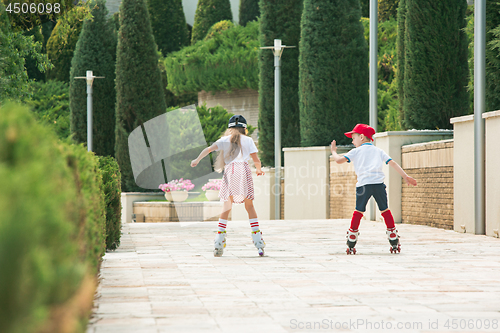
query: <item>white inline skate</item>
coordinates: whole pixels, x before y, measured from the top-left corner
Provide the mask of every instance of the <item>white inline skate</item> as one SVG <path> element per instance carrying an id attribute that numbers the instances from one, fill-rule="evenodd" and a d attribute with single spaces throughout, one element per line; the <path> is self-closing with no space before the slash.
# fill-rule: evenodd
<path id="1" fill-rule="evenodd" d="M 400 243 L 399 238 L 398 232 L 396 228 L 391 228 L 386 231 L 387 236 L 391 246 L 390 251 L 392 253 L 400 253 L 401 251 Z"/>
<path id="2" fill-rule="evenodd" d="M 356 252 L 355 245 L 356 245 L 359 234 L 359 233 L 357 230 L 355 231 L 350 228 L 349 229 L 347 232 L 347 237 L 346 235 L 347 241 L 347 245 L 348 247 L 346 251 L 346 254 L 356 254 Z"/>
<path id="3" fill-rule="evenodd" d="M 218 231 L 215 238 L 214 243 L 214 256 L 217 257 L 221 257 L 223 253 L 223 251 L 226 246 L 226 231 L 220 232 L 222 231 Z"/>
<path id="4" fill-rule="evenodd" d="M 253 242 L 255 246 L 258 250 L 259 256 L 264 256 L 265 253 L 264 252 L 265 245 L 266 245 L 262 237 L 262 234 L 260 230 L 258 230 L 252 232 L 252 236 Z"/>

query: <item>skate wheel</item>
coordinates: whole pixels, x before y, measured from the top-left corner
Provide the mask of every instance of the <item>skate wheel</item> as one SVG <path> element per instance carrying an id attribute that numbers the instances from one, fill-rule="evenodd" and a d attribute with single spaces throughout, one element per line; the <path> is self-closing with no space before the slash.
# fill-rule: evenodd
<path id="1" fill-rule="evenodd" d="M 259 256 L 262 256 L 260 257 L 264 256 L 264 250 L 262 249 L 258 249 Z"/>
<path id="2" fill-rule="evenodd" d="M 221 257 L 223 253 L 223 249 L 214 249 L 214 257 Z"/>

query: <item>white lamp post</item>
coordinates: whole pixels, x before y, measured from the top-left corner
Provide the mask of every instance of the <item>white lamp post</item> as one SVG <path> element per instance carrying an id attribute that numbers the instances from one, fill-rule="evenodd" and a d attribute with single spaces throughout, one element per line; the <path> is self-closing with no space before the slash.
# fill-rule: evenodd
<path id="1" fill-rule="evenodd" d="M 280 39 L 274 39 L 274 46 L 265 47 L 261 47 L 261 49 L 272 49 L 274 54 L 275 76 L 275 183 L 273 191 L 275 195 L 275 219 L 279 221 L 281 209 L 280 205 L 281 187 L 281 95 L 280 91 L 281 87 L 281 56 L 284 48 L 295 48 L 295 46 L 288 46 L 282 45 Z"/>
<path id="2" fill-rule="evenodd" d="M 92 109 L 93 105 L 92 100 L 92 88 L 93 80 L 96 78 L 103 78 L 105 77 L 101 77 L 93 76 L 93 71 L 89 70 L 86 72 L 87 76 L 83 77 L 73 77 L 76 79 L 86 79 L 87 85 L 87 141 L 88 151 L 92 151 L 92 129 L 93 125 L 92 120 L 93 119 L 92 114 Z"/>

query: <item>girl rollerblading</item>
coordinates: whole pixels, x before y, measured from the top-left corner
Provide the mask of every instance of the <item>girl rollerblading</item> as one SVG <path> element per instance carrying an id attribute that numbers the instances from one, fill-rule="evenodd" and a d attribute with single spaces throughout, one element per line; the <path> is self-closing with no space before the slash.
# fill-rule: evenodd
<path id="1" fill-rule="evenodd" d="M 252 240 L 260 256 L 264 256 L 264 250 L 265 244 L 260 230 L 256 211 L 253 205 L 254 195 L 254 190 L 252 176 L 247 160 L 251 157 L 255 164 L 257 176 L 264 175 L 264 173 L 261 169 L 261 162 L 257 155 L 258 151 L 252 139 L 247 136 L 247 123 L 244 117 L 240 115 L 234 115 L 229 121 L 228 128 L 225 132 L 222 137 L 209 147 L 205 148 L 196 159 L 191 162 L 191 166 L 195 167 L 203 157 L 214 151 L 219 151 L 215 164 L 215 170 L 218 172 L 223 172 L 223 180 L 219 195 L 220 198 L 223 203 L 223 208 L 219 219 L 218 232 L 214 241 L 214 256 L 218 257 L 222 256 L 226 243 L 226 232 L 227 220 L 233 203 L 238 204 L 244 204 L 248 214 L 252 231 Z"/>

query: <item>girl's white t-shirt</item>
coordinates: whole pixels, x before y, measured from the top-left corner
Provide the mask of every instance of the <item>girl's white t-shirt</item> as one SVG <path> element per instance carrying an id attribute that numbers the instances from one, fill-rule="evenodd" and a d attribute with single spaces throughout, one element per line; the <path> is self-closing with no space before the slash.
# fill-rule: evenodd
<path id="1" fill-rule="evenodd" d="M 259 152 L 252 138 L 245 135 L 240 135 L 241 150 L 237 156 L 233 160 L 227 159 L 226 155 L 230 150 L 231 146 L 230 139 L 231 136 L 225 136 L 216 141 L 212 146 L 216 146 L 218 148 L 214 150 L 216 151 L 224 150 L 225 158 L 225 163 L 228 164 L 232 162 L 246 162 L 250 159 L 250 154 Z"/>
<path id="2" fill-rule="evenodd" d="M 384 163 L 388 164 L 391 159 L 383 150 L 370 143 L 365 143 L 360 146 L 351 150 L 343 156 L 349 161 L 353 163 L 356 175 L 357 175 L 357 182 L 356 187 L 358 187 L 370 184 L 379 184 L 384 182 L 385 174 L 384 176 L 383 167 Z"/>

